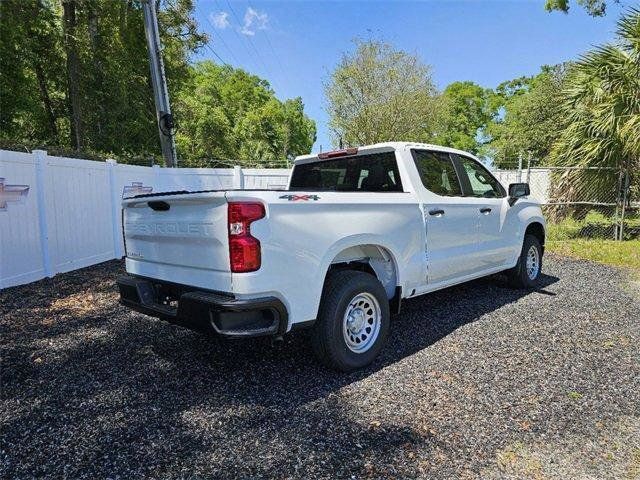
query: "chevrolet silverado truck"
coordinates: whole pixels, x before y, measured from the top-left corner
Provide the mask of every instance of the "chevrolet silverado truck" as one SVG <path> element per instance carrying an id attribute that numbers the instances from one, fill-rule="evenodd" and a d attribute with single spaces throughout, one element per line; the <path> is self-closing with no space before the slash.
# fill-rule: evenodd
<path id="1" fill-rule="evenodd" d="M 294 329 L 309 328 L 313 350 L 327 366 L 348 372 L 369 364 L 382 349 L 389 332 L 391 313 L 399 313 L 401 301 L 484 276 L 504 271 L 516 287 L 533 288 L 539 280 L 545 241 L 545 222 L 539 204 L 531 198 L 528 184 L 516 183 L 506 188 L 472 155 L 454 149 L 425 144 L 392 142 L 303 156 L 296 158 L 287 190 L 180 191 L 140 195 L 122 201 L 127 275 L 118 279 L 121 303 L 135 310 L 191 329 L 231 337 L 268 336 L 279 337 Z"/>

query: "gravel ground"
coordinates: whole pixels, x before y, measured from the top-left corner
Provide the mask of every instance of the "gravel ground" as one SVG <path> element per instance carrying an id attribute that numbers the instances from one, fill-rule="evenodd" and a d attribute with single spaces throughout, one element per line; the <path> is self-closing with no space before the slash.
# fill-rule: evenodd
<path id="1" fill-rule="evenodd" d="M 404 303 L 403 313 L 394 319 L 390 340 L 382 356 L 370 369 L 346 375 L 323 370 L 314 361 L 304 332 L 273 345 L 265 339 L 239 342 L 215 341 L 119 307 L 113 279 L 123 268 L 115 261 L 0 293 L 0 326 L 1 330 L 0 477 L 152 478 L 415 478 L 640 478 L 640 288 L 621 270 L 582 261 L 551 257 L 547 260 L 542 290 L 526 293 L 508 288 L 500 277 L 481 280 Z"/>

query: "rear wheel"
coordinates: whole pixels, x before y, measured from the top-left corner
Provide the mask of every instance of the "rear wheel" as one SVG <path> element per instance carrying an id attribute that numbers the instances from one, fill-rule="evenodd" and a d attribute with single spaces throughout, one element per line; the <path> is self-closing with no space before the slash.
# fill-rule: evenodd
<path id="1" fill-rule="evenodd" d="M 526 235 L 524 239 L 522 250 L 517 265 L 507 272 L 510 284 L 517 288 L 533 288 L 538 285 L 542 267 L 542 258 L 543 254 L 542 247 L 538 238 L 532 235 Z"/>
<path id="2" fill-rule="evenodd" d="M 330 273 L 326 283 L 321 301 L 318 318 L 312 330 L 312 345 L 315 353 L 322 363 L 331 368 L 347 372 L 363 367 L 372 362 L 379 353 L 388 336 L 390 316 L 388 300 L 384 288 L 374 276 L 364 272 L 344 270 Z"/>

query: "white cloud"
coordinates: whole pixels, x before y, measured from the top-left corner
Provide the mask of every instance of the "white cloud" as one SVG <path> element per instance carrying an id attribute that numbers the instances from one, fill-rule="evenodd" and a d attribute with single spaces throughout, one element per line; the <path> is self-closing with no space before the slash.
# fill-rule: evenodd
<path id="1" fill-rule="evenodd" d="M 248 7 L 245 13 L 244 18 L 244 23 L 240 31 L 242 34 L 251 36 L 255 35 L 256 31 L 257 30 L 267 29 L 268 19 L 267 13 L 256 10 L 250 7 Z"/>
<path id="2" fill-rule="evenodd" d="M 227 28 L 230 24 L 228 18 L 229 14 L 225 11 L 221 11 L 214 14 L 210 14 L 209 18 L 215 28 L 222 30 Z"/>

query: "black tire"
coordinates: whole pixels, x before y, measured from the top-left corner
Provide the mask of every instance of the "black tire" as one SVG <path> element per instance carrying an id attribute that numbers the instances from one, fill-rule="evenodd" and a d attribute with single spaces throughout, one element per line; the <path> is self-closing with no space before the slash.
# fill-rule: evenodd
<path id="1" fill-rule="evenodd" d="M 311 331 L 311 343 L 315 354 L 324 365 L 332 369 L 347 372 L 361 368 L 371 363 L 379 353 L 387 339 L 389 330 L 390 316 L 389 304 L 385 290 L 380 282 L 372 275 L 358 271 L 344 270 L 330 273 L 326 281 L 317 319 Z M 343 323 L 345 315 L 352 299 L 362 293 L 368 294 L 376 298 L 380 311 L 380 326 L 377 337 L 366 351 L 356 352 L 349 347 L 343 333 Z"/>
<path id="2" fill-rule="evenodd" d="M 510 285 L 516 288 L 532 289 L 538 285 L 542 269 L 543 251 L 540 241 L 533 235 L 525 235 L 522 250 L 518 260 L 518 262 L 514 268 L 507 271 L 507 274 Z M 534 278 L 530 277 L 526 267 L 527 260 L 527 256 L 531 248 L 537 249 L 539 264 L 537 271 L 537 273 Z"/>

